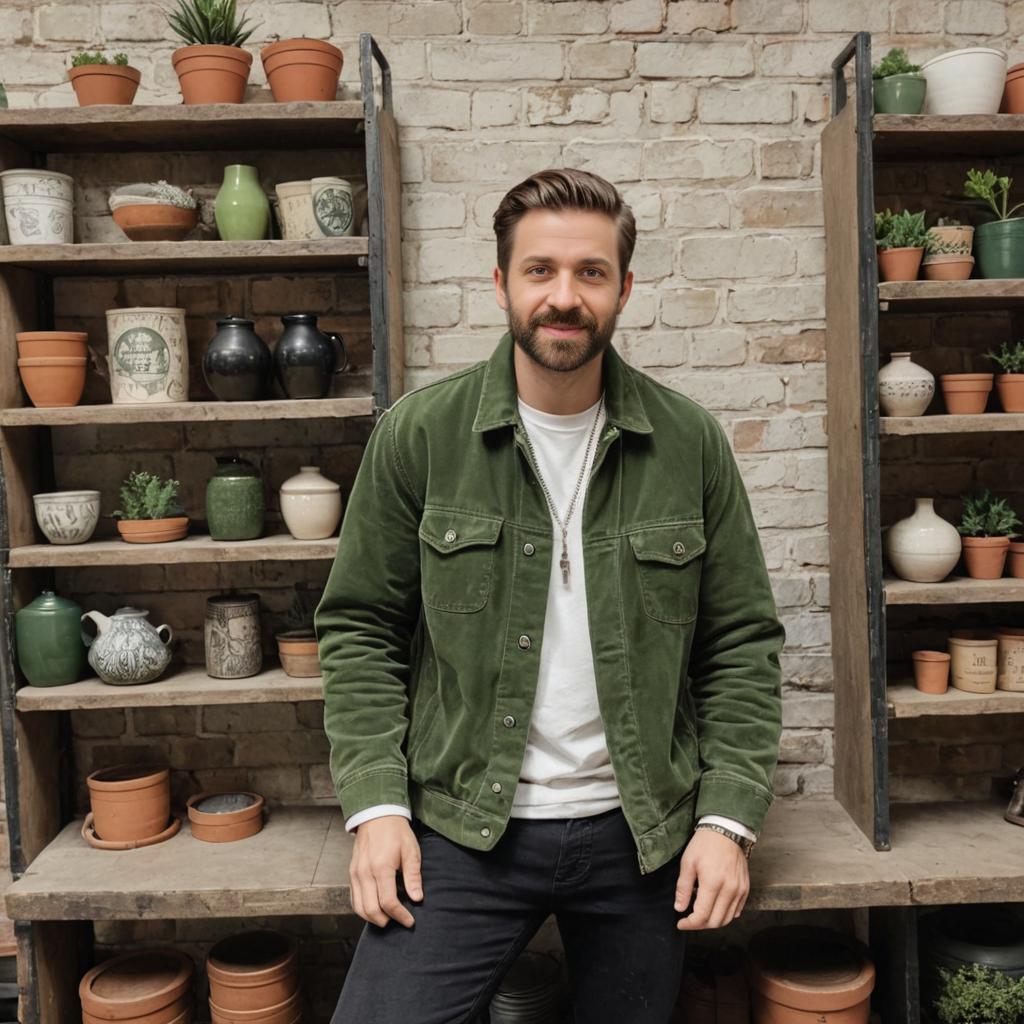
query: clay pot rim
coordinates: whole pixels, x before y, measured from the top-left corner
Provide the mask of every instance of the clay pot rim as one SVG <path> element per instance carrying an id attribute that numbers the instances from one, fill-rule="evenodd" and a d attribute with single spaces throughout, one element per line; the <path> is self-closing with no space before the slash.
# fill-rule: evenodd
<path id="1" fill-rule="evenodd" d="M 977 547 L 999 547 L 1008 546 L 1011 539 L 1007 536 L 971 536 L 961 535 L 962 544 L 967 544 Z"/>
<path id="2" fill-rule="evenodd" d="M 912 659 L 916 661 L 936 663 L 947 662 L 951 660 L 951 653 L 932 650 L 924 649 L 912 652 Z"/>
<path id="3" fill-rule="evenodd" d="M 170 314 L 180 314 L 185 315 L 188 311 L 182 307 L 166 307 L 147 306 L 143 307 L 122 307 L 106 310 L 104 315 L 109 316 L 113 314 L 126 313 L 147 313 Z"/>
<path id="4" fill-rule="evenodd" d="M 77 367 L 86 365 L 88 356 L 36 356 L 32 357 L 18 357 L 18 367 L 35 368 L 70 366 Z"/>
<path id="5" fill-rule="evenodd" d="M 115 1020 L 140 1016 L 160 1010 L 170 1005 L 187 992 L 195 969 L 192 958 L 173 948 L 163 946 L 123 953 L 110 958 L 89 970 L 82 978 L 79 985 L 79 995 L 83 1010 L 104 1019 Z M 114 967 L 137 958 L 154 955 L 161 955 L 179 963 L 179 970 L 172 980 L 164 988 L 140 998 L 124 1000 L 112 1000 L 93 994 L 91 988 L 98 977 Z"/>
<path id="6" fill-rule="evenodd" d="M 764 997 L 779 1004 L 800 1010 L 826 1013 L 855 1006 L 869 997 L 875 985 L 875 968 L 873 963 L 851 947 L 851 954 L 859 956 L 862 970 L 851 981 L 825 986 L 807 985 L 789 978 L 784 980 L 764 972 L 756 962 L 751 967 L 751 978 L 754 989 Z"/>
<path id="7" fill-rule="evenodd" d="M 225 59 L 237 60 L 251 66 L 254 55 L 243 47 L 218 44 L 189 44 L 172 51 L 172 65 L 176 66 L 182 61 L 191 58 L 206 56 L 219 57 Z"/>
<path id="8" fill-rule="evenodd" d="M 155 524 L 172 524 L 179 525 L 183 522 L 189 522 L 189 516 L 180 516 L 166 517 L 154 519 L 134 519 L 120 518 L 116 520 L 119 529 L 123 525 L 131 529 L 134 524 L 145 525 L 152 527 Z"/>
<path id="9" fill-rule="evenodd" d="M 42 168 L 11 168 L 0 172 L 0 179 L 17 174 L 28 174 L 30 175 L 61 179 L 65 181 L 73 183 L 74 180 L 72 176 L 66 173 Z"/>
<path id="10" fill-rule="evenodd" d="M 294 993 L 285 1000 L 273 1006 L 252 1010 L 228 1010 L 215 1003 L 211 997 L 209 1001 L 210 1008 L 220 1016 L 239 1023 L 248 1022 L 255 1024 L 275 1015 L 286 1012 L 298 1004 L 300 993 L 297 988 Z"/>
<path id="11" fill-rule="evenodd" d="M 883 247 L 879 246 L 877 250 L 881 253 L 898 253 L 921 252 L 925 252 L 925 247 Z"/>
<path id="12" fill-rule="evenodd" d="M 172 814 L 168 826 L 156 835 L 136 840 L 104 840 L 95 833 L 93 812 L 90 811 L 84 819 L 81 834 L 84 840 L 91 846 L 98 849 L 116 851 L 130 850 L 154 845 L 165 841 L 173 837 L 181 830 L 181 819 Z"/>
<path id="13" fill-rule="evenodd" d="M 16 332 L 15 336 L 18 342 L 49 341 L 62 341 L 79 340 L 84 343 L 88 341 L 88 332 L 68 331 L 28 331 L 26 332 Z"/>
<path id="14" fill-rule="evenodd" d="M 995 380 L 998 383 L 1011 383 L 1024 381 L 1024 372 L 1014 373 L 1007 372 L 1005 373 L 996 373 Z"/>
<path id="15" fill-rule="evenodd" d="M 976 53 L 986 53 L 998 56 L 1006 59 L 1007 55 L 1005 51 L 994 47 L 976 46 L 978 47 L 966 47 L 953 50 L 936 56 L 925 62 L 922 66 L 922 71 L 926 68 L 933 67 L 943 61 L 960 55 Z"/>
<path id="16" fill-rule="evenodd" d="M 926 256 L 923 261 L 923 265 L 949 265 L 954 263 L 969 262 L 973 264 L 976 258 L 970 254 L 947 254 L 945 255 Z"/>
<path id="17" fill-rule="evenodd" d="M 98 64 L 96 65 L 85 65 L 68 69 L 68 76 L 72 81 L 77 77 L 100 74 L 107 74 L 130 79 L 136 82 L 141 82 L 141 71 L 130 65 Z"/>
<path id="18" fill-rule="evenodd" d="M 302 37 L 292 37 L 266 45 L 260 51 L 261 62 L 288 51 L 314 50 L 335 57 L 339 62 L 343 61 L 343 51 L 327 41 Z"/>
<path id="19" fill-rule="evenodd" d="M 264 797 L 256 792 L 236 789 L 219 792 L 204 791 L 194 795 L 187 800 L 186 804 L 189 820 L 193 823 L 217 828 L 237 825 L 261 814 L 264 807 Z M 221 795 L 243 795 L 255 797 L 254 803 L 244 808 L 224 813 L 210 813 L 199 810 L 195 805 L 208 798 Z"/>
<path id="20" fill-rule="evenodd" d="M 954 637 L 950 636 L 947 641 L 949 645 L 954 646 L 970 647 L 975 646 L 998 646 L 998 639 L 994 636 L 988 639 L 980 638 L 976 638 Z"/>
<path id="21" fill-rule="evenodd" d="M 974 380 L 978 381 L 987 380 L 992 380 L 994 377 L 994 373 L 981 373 L 969 372 L 967 373 L 956 373 L 940 374 L 940 380 L 961 381 L 967 381 Z"/>
<path id="22" fill-rule="evenodd" d="M 98 769 L 89 774 L 86 779 L 88 788 L 104 792 L 115 792 L 146 788 L 170 780 L 170 768 L 165 766 L 121 764 Z M 115 780 L 104 780 L 98 776 L 108 773 L 129 771 L 140 773 L 131 778 Z"/>
<path id="23" fill-rule="evenodd" d="M 258 929 L 251 932 L 242 932 L 219 941 L 213 946 L 208 954 L 206 966 L 209 977 L 226 985 L 237 988 L 261 986 L 296 973 L 297 967 L 297 944 L 291 936 L 273 929 Z M 229 962 L 217 956 L 217 950 L 225 944 L 244 937 L 270 935 L 284 940 L 285 948 L 283 955 L 260 966 L 251 966 Z"/>

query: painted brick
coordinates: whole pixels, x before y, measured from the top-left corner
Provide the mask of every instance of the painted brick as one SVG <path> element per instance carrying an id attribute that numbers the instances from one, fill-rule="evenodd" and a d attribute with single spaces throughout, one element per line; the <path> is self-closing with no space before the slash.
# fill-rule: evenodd
<path id="1" fill-rule="evenodd" d="M 662 0 L 619 0 L 610 7 L 610 26 L 612 31 L 618 33 L 656 33 L 662 30 L 664 15 Z M 670 2 L 669 6 L 670 18 L 672 5 Z M 675 31 L 670 24 L 669 31 Z"/>
<path id="2" fill-rule="evenodd" d="M 568 36 L 575 35 L 601 35 L 608 30 L 609 18 L 606 4 L 592 0 L 570 0 L 560 3 L 527 3 L 527 34 L 531 37 L 550 35 Z"/>
<path id="3" fill-rule="evenodd" d="M 753 48 L 749 42 L 737 40 L 722 40 L 707 42 L 640 42 L 637 47 L 636 62 L 638 75 L 649 78 L 676 78 L 684 74 L 689 78 L 716 77 L 742 77 L 752 74 L 754 70 Z"/>
<path id="4" fill-rule="evenodd" d="M 474 127 L 496 127 L 517 124 L 520 119 L 522 104 L 522 95 L 518 92 L 494 91 L 475 91 L 472 100 L 472 123 Z"/>
<path id="5" fill-rule="evenodd" d="M 403 229 L 421 230 L 464 227 L 466 219 L 465 200 L 461 194 L 445 192 L 412 192 L 407 189 L 403 196 L 401 220 Z"/>
<path id="6" fill-rule="evenodd" d="M 667 11 L 667 33 L 675 35 L 687 35 L 702 30 L 717 32 L 727 31 L 731 26 L 729 3 L 723 0 L 669 0 Z"/>
<path id="7" fill-rule="evenodd" d="M 781 124 L 790 122 L 793 117 L 793 94 L 789 86 L 765 85 L 735 87 L 727 84 L 717 84 L 702 88 L 699 93 L 698 110 L 700 122 L 707 124 Z"/>
<path id="8" fill-rule="evenodd" d="M 691 120 L 696 112 L 697 91 L 693 86 L 683 83 L 671 83 L 655 82 L 650 85 L 650 116 L 652 121 L 658 123 L 683 123 Z"/>
<path id="9" fill-rule="evenodd" d="M 654 179 L 702 180 L 733 181 L 744 178 L 753 172 L 753 143 L 748 140 L 737 140 L 729 143 L 706 140 L 670 139 L 646 143 L 643 148 L 643 169 L 645 176 Z"/>
<path id="10" fill-rule="evenodd" d="M 804 0 L 733 0 L 732 9 L 732 23 L 735 30 L 741 33 L 793 33 L 800 32 L 803 26 L 804 12 Z"/>
<path id="11" fill-rule="evenodd" d="M 459 145 L 440 144 L 432 148 L 431 177 L 436 182 L 479 182 L 498 181 L 511 183 L 526 177 L 538 170 L 558 163 L 560 147 L 557 143 L 531 142 L 476 142 Z"/>
<path id="12" fill-rule="evenodd" d="M 432 44 L 430 56 L 431 75 L 435 80 L 492 82 L 537 79 L 561 79 L 563 75 L 563 48 L 559 42 L 501 43 L 463 43 L 454 44 Z"/>
<path id="13" fill-rule="evenodd" d="M 685 238 L 680 242 L 680 267 L 685 279 L 692 280 L 778 276 L 787 276 L 795 272 L 795 255 L 792 244 L 786 238 L 769 236 L 714 235 Z"/>
<path id="14" fill-rule="evenodd" d="M 633 62 L 634 44 L 625 41 L 597 42 L 576 41 L 570 47 L 568 56 L 569 64 L 569 77 L 573 79 L 591 79 L 616 80 L 629 77 Z"/>

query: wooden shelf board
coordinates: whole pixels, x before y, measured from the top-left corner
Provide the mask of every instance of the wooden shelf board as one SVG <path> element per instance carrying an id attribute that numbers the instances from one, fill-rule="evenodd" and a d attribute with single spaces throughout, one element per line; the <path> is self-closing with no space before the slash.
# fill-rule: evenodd
<path id="1" fill-rule="evenodd" d="M 955 309 L 962 308 L 974 311 L 981 309 L 999 309 L 1024 304 L 1024 279 L 971 279 L 963 281 L 930 281 L 880 282 L 878 286 L 879 301 L 883 308 L 893 312 L 914 312 L 924 309 Z"/>
<path id="2" fill-rule="evenodd" d="M 952 159 L 967 156 L 1024 155 L 1024 115 L 997 114 L 993 115 L 874 115 L 873 155 L 878 159 L 887 160 L 912 159 Z"/>
<path id="3" fill-rule="evenodd" d="M 223 241 L 217 240 L 146 242 L 84 243 L 41 245 L 0 245 L 0 264 L 41 271 L 58 276 L 116 274 L 126 275 L 168 273 L 196 274 L 211 273 L 297 273 L 307 271 L 336 271 L 342 267 L 358 268 L 360 257 L 368 256 L 368 239 L 365 235 L 305 241 L 275 239 L 252 241 Z"/>
<path id="4" fill-rule="evenodd" d="M 1024 692 L 998 691 L 990 694 L 969 693 L 950 687 L 945 694 L 927 694 L 917 690 L 911 682 L 890 682 L 887 687 L 886 700 L 889 718 L 913 718 L 925 716 L 935 716 L 1024 713 Z"/>
<path id="5" fill-rule="evenodd" d="M 169 150 L 180 151 L 243 148 L 276 149 L 317 149 L 362 146 L 364 137 L 362 99 L 318 102 L 249 102 L 240 104 L 91 106 L 54 108 L 8 109 L 0 110 L 0 136 L 34 152 L 154 151 Z"/>
<path id="6" fill-rule="evenodd" d="M 11 568 L 107 566 L 255 561 L 333 559 L 339 539 L 335 536 L 321 540 L 297 540 L 289 535 L 276 535 L 248 541 L 218 542 L 205 535 L 187 537 L 177 542 L 143 544 L 129 543 L 116 539 L 73 545 L 38 544 L 10 549 L 8 563 Z"/>
<path id="7" fill-rule="evenodd" d="M 935 583 L 919 583 L 887 577 L 883 581 L 885 604 L 890 605 L 948 605 L 966 603 L 995 603 L 1024 602 L 1024 580 L 1010 577 L 993 580 L 985 580 L 954 576 L 944 581 Z"/>
<path id="8" fill-rule="evenodd" d="M 880 434 L 900 436 L 915 435 L 982 433 L 1024 431 L 1024 414 L 994 412 L 977 415 L 951 415 L 943 414 L 912 417 L 880 416 Z"/>
<path id="9" fill-rule="evenodd" d="M 352 912 L 348 879 L 353 838 L 345 832 L 340 813 L 334 808 L 271 808 L 263 831 L 250 839 L 230 844 L 205 844 L 192 838 L 186 821 L 179 835 L 164 843 L 134 851 L 116 852 L 94 850 L 81 839 L 79 820 L 68 824 L 6 892 L 6 912 L 14 920 L 90 920 L 344 914 Z M 1024 899 L 1024 830 L 1003 821 L 997 803 L 898 805 L 893 808 L 893 851 L 877 852 L 837 802 L 830 798 L 778 799 L 771 808 L 751 868 L 750 909 L 787 910 Z"/>
<path id="10" fill-rule="evenodd" d="M 16 708 L 20 711 L 49 711 L 81 709 L 156 707 L 310 701 L 323 700 L 322 677 L 301 678 L 288 676 L 280 667 L 274 666 L 256 676 L 242 679 L 216 679 L 207 675 L 205 667 L 187 665 L 152 683 L 135 686 L 112 686 L 94 678 L 63 686 L 48 687 L 24 686 L 16 692 Z"/>
<path id="11" fill-rule="evenodd" d="M 148 405 L 121 405 L 109 404 L 87 405 L 62 408 L 38 408 L 32 407 L 0 410 L 0 426 L 24 426 L 28 427 L 82 425 L 162 423 L 333 418 L 346 418 L 372 415 L 374 400 L 370 397 L 347 397 L 342 398 L 224 402 L 188 402 Z"/>

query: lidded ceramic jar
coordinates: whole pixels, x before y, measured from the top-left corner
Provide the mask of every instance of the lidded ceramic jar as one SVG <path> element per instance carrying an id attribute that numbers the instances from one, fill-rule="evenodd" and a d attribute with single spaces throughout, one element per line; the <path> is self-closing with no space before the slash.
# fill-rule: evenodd
<path id="1" fill-rule="evenodd" d="M 911 352 L 893 352 L 889 362 L 879 370 L 878 378 L 879 388 L 879 399 L 883 416 L 919 416 L 923 414 L 935 393 L 935 379 L 933 373 L 911 361 Z"/>
<path id="2" fill-rule="evenodd" d="M 952 570 L 960 557 L 961 539 L 957 528 L 934 512 L 933 498 L 917 498 L 915 502 L 915 513 L 891 526 L 883 535 L 885 551 L 895 573 L 902 579 L 918 582 L 937 582 L 943 580 Z"/>
<path id="3" fill-rule="evenodd" d="M 15 637 L 19 667 L 32 686 L 52 686 L 69 684 L 78 681 L 85 663 L 85 648 L 82 641 L 80 623 L 83 609 L 75 602 L 58 596 L 51 590 L 44 590 L 31 602 L 15 614 Z"/>
<path id="4" fill-rule="evenodd" d="M 282 518 L 294 538 L 304 540 L 323 539 L 332 535 L 338 527 L 342 512 L 340 485 L 322 476 L 317 466 L 302 466 L 299 473 L 284 482 L 280 490 L 280 501 Z"/>
<path id="5" fill-rule="evenodd" d="M 208 482 L 206 492 L 206 516 L 210 537 L 216 541 L 234 541 L 254 539 L 261 535 L 264 527 L 265 501 L 262 481 L 258 470 L 253 464 L 237 455 L 216 456 L 217 468 Z"/>

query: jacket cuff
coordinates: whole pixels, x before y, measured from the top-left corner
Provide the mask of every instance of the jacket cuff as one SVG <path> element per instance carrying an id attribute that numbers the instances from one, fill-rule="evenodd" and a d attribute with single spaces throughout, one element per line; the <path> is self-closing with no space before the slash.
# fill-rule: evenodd
<path id="1" fill-rule="evenodd" d="M 757 834 L 761 832 L 765 816 L 772 801 L 772 794 L 732 776 L 725 776 L 709 773 L 701 778 L 695 814 L 698 819 L 705 815 L 719 815 L 735 819 Z"/>
<path id="2" fill-rule="evenodd" d="M 407 778 L 404 772 L 390 767 L 366 772 L 359 775 L 352 781 L 336 787 L 337 796 L 341 805 L 343 816 L 347 820 L 364 809 L 388 803 L 410 807 Z"/>

